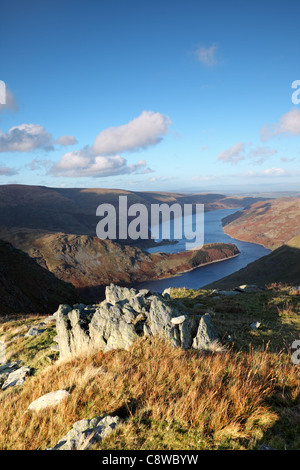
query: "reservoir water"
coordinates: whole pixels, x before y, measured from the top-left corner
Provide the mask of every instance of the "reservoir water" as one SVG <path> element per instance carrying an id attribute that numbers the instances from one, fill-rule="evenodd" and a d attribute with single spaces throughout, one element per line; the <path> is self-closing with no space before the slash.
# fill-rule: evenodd
<path id="1" fill-rule="evenodd" d="M 204 244 L 222 242 L 235 244 L 238 248 L 240 253 L 237 257 L 207 265 L 179 275 L 169 278 L 141 283 L 136 286 L 139 289 L 146 288 L 152 291 L 161 292 L 166 288 L 171 287 L 184 287 L 192 289 L 197 289 L 222 278 L 246 266 L 250 263 L 266 255 L 271 251 L 260 245 L 241 241 L 232 238 L 224 233 L 222 225 L 222 219 L 227 216 L 237 212 L 238 209 L 227 209 L 204 212 Z M 172 253 L 186 250 L 186 239 L 181 239 L 176 244 L 166 245 L 148 249 L 147 252 L 161 252 Z M 191 225 L 193 220 L 185 220 L 186 226 Z"/>

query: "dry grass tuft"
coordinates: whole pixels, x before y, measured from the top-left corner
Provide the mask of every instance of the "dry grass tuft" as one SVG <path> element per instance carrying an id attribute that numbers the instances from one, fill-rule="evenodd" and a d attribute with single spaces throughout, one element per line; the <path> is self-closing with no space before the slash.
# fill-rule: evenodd
<path id="1" fill-rule="evenodd" d="M 141 339 L 128 351 L 115 351 L 59 362 L 49 367 L 35 377 L 31 377 L 18 392 L 7 390 L 0 395 L 0 402 L 2 418 L 0 424 L 0 449 L 42 449 L 54 446 L 62 436 L 70 430 L 75 421 L 105 414 L 117 414 L 126 420 L 120 429 L 101 444 L 110 448 L 136 449 L 159 446 L 171 449 L 178 448 L 178 432 L 185 435 L 180 439 L 186 449 L 205 448 L 242 447 L 247 440 L 252 446 L 279 417 L 271 408 L 272 397 L 287 401 L 299 395 L 299 371 L 286 360 L 266 352 L 233 353 L 229 350 L 219 354 L 184 351 L 172 347 L 166 342 L 156 339 L 149 340 Z M 71 392 L 71 397 L 55 408 L 36 413 L 26 411 L 29 404 L 43 394 L 64 388 Z M 284 393 L 289 389 L 289 397 Z"/>

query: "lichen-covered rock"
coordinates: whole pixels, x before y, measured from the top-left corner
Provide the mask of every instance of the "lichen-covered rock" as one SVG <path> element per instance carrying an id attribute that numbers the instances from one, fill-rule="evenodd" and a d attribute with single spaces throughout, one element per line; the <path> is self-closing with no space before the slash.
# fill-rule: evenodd
<path id="1" fill-rule="evenodd" d="M 14 371 L 20 368 L 20 361 L 14 361 L 16 362 L 9 363 L 5 363 L 1 365 L 0 366 L 0 386 L 2 389 L 2 386 L 7 379 L 10 374 Z"/>
<path id="2" fill-rule="evenodd" d="M 31 372 L 31 368 L 27 366 L 23 366 L 21 367 L 16 369 L 9 373 L 9 374 L 6 379 L 2 385 L 2 390 L 5 390 L 10 387 L 17 386 L 21 386 L 25 382 L 26 378 Z"/>
<path id="3" fill-rule="evenodd" d="M 100 306 L 95 312 L 90 324 L 89 330 L 92 349 L 101 349 L 106 351 L 113 349 L 128 349 L 138 337 L 133 324 L 128 322 L 128 316 L 124 315 L 120 306 L 116 305 L 110 305 L 108 302 Z"/>
<path id="4" fill-rule="evenodd" d="M 185 311 L 184 305 L 174 304 L 167 297 L 160 294 L 150 294 L 148 290 L 139 291 L 113 285 L 106 287 L 106 299 L 98 305 L 86 306 L 82 304 L 76 305 L 72 308 L 68 306 L 61 306 L 56 313 L 57 341 L 61 358 L 102 350 L 107 351 L 114 349 L 129 349 L 139 336 L 157 336 L 170 341 L 172 345 L 186 349 L 191 348 L 194 342 L 196 348 L 200 343 L 201 330 L 198 331 L 199 320 L 203 317 L 198 314 L 192 314 Z M 207 337 L 206 342 L 211 341 Z"/>
<path id="5" fill-rule="evenodd" d="M 58 442 L 54 448 L 46 450 L 86 450 L 91 447 L 94 443 L 100 441 L 107 436 L 121 423 L 121 419 L 118 417 L 106 416 L 102 417 L 98 416 L 92 419 L 85 419 L 75 422 L 71 430 Z"/>
<path id="6" fill-rule="evenodd" d="M 199 350 L 205 350 L 209 349 L 210 344 L 216 341 L 220 340 L 219 336 L 214 327 L 210 314 L 207 313 L 201 317 L 198 328 L 196 336 L 193 340 L 192 347 Z"/>

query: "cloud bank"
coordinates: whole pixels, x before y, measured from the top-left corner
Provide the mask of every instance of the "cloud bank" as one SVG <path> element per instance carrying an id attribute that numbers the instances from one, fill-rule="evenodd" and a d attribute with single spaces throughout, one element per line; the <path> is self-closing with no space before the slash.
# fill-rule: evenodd
<path id="1" fill-rule="evenodd" d="M 125 152 L 134 152 L 158 144 L 168 132 L 168 128 L 171 123 L 170 119 L 162 114 L 151 111 L 143 111 L 141 115 L 124 125 L 117 127 L 110 127 L 100 132 L 97 136 L 92 146 L 87 146 L 79 150 L 63 154 L 60 159 L 49 171 L 49 173 L 56 176 L 77 177 L 87 177 L 85 176 L 99 177 L 128 174 L 133 173 L 149 173 L 153 171 L 147 167 L 145 160 L 140 160 L 135 164 L 128 164 L 126 159 L 118 154 Z"/>

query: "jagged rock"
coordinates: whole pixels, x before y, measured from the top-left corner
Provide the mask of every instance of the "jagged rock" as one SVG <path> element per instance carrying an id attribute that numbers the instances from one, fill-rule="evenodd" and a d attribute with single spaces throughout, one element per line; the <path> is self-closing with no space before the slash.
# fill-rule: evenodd
<path id="1" fill-rule="evenodd" d="M 200 319 L 200 317 L 198 316 L 190 316 L 186 318 L 186 319 L 183 323 L 179 325 L 180 338 L 181 346 L 184 349 L 189 349 L 192 347 L 193 339 L 196 336 Z"/>
<path id="2" fill-rule="evenodd" d="M 119 302 L 122 301 L 126 300 L 127 301 L 138 293 L 139 292 L 134 289 L 130 289 L 125 287 L 120 287 L 113 284 L 109 285 L 111 286 L 106 286 L 105 293 L 106 301 L 114 305 Z"/>
<path id="3" fill-rule="evenodd" d="M 10 374 L 11 373 L 19 368 L 20 361 L 14 361 L 16 362 L 8 363 L 4 363 L 4 364 L 0 366 L 0 386 L 1 388 L 4 382 L 5 382 Z"/>
<path id="4" fill-rule="evenodd" d="M 46 450 L 86 450 L 91 447 L 94 443 L 100 441 L 107 436 L 121 423 L 121 419 L 118 417 L 107 416 L 101 417 L 98 416 L 92 419 L 84 419 L 76 422 L 68 433 L 58 442 L 54 448 Z"/>
<path id="5" fill-rule="evenodd" d="M 193 341 L 192 346 L 195 349 L 201 350 L 205 350 L 209 349 L 209 346 L 212 342 L 219 341 L 219 336 L 214 327 L 210 314 L 206 313 L 200 320 L 196 336 Z"/>
<path id="6" fill-rule="evenodd" d="M 44 395 L 35 400 L 28 406 L 28 410 L 33 411 L 39 411 L 46 408 L 56 406 L 64 400 L 69 397 L 70 393 L 68 391 L 64 390 L 59 390 L 57 391 L 51 392 Z"/>
<path id="7" fill-rule="evenodd" d="M 177 330 L 174 325 L 172 325 L 171 321 L 173 317 L 177 317 L 181 314 L 173 307 L 169 306 L 165 300 L 156 296 L 151 296 L 151 304 L 148 316 L 148 324 L 150 328 L 152 335 L 161 337 L 166 338 L 170 340 L 172 345 L 176 346 L 180 346 L 180 342 L 176 333 Z"/>
<path id="8" fill-rule="evenodd" d="M 31 372 L 31 368 L 27 366 L 23 366 L 21 367 L 16 369 L 9 373 L 9 374 L 6 379 L 2 385 L 2 390 L 5 390 L 10 387 L 17 386 L 21 386 L 25 382 L 26 378 Z"/>
<path id="9" fill-rule="evenodd" d="M 167 299 L 160 294 L 150 294 L 148 290 L 139 291 L 112 285 L 106 287 L 106 299 L 96 306 L 75 305 L 73 309 L 68 306 L 60 306 L 56 314 L 57 341 L 61 358 L 80 354 L 89 353 L 100 350 L 107 351 L 114 349 L 129 349 L 139 336 L 157 336 L 169 340 L 173 346 L 181 347 L 185 349 L 192 347 L 193 341 L 197 334 L 199 322 L 203 316 L 184 312 L 185 308 L 183 304 L 170 304 Z"/>

